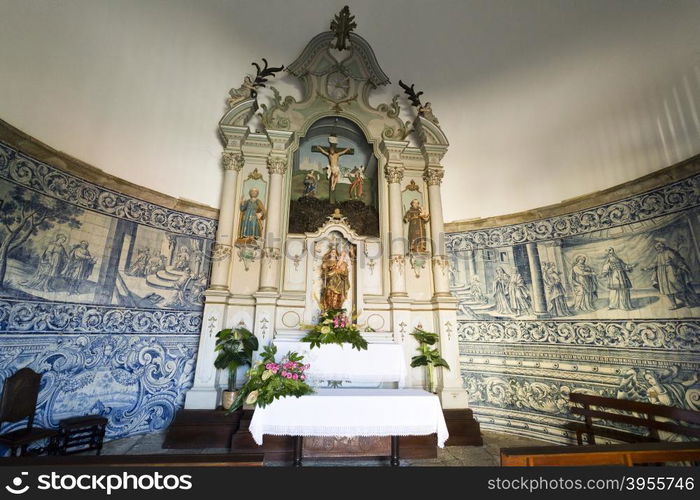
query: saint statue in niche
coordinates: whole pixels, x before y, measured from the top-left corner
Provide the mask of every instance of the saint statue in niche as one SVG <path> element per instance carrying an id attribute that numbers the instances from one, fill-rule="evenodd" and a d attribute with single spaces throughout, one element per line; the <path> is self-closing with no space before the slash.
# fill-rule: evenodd
<path id="1" fill-rule="evenodd" d="M 323 311 L 335 309 L 342 309 L 350 287 L 348 259 L 348 251 L 339 252 L 336 246 L 332 246 L 323 257 L 321 268 L 322 285 L 320 306 Z"/>
<path id="2" fill-rule="evenodd" d="M 339 158 L 344 155 L 353 155 L 355 151 L 351 148 L 339 149 L 337 147 L 337 136 L 331 135 L 328 139 L 329 144 L 327 148 L 322 146 L 318 145 L 312 147 L 312 152 L 320 153 L 326 156 L 328 160 L 327 173 L 327 177 L 329 181 L 329 194 L 334 192 L 341 173 L 339 162 Z"/>
<path id="3" fill-rule="evenodd" d="M 263 231 L 263 221 L 265 218 L 265 208 L 261 200 L 258 199 L 259 191 L 257 188 L 251 188 L 249 192 L 249 200 L 241 200 L 240 209 L 242 213 L 237 243 L 251 243 L 262 237 Z"/>
<path id="4" fill-rule="evenodd" d="M 404 215 L 404 223 L 408 223 L 408 232 L 409 248 L 411 253 L 423 253 L 427 252 L 427 241 L 425 224 L 429 221 L 429 216 L 421 206 L 418 199 L 413 199 L 410 203 L 410 207 Z"/>

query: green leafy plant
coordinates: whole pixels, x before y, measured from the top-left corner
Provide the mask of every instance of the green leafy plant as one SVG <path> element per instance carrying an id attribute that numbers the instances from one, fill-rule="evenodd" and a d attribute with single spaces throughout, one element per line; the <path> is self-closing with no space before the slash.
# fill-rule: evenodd
<path id="1" fill-rule="evenodd" d="M 412 357 L 411 363 L 411 367 L 415 367 L 426 366 L 427 370 L 427 383 L 429 392 L 434 392 L 434 367 L 441 367 L 450 369 L 449 365 L 441 356 L 437 347 L 432 348 L 437 342 L 439 338 L 438 334 L 431 332 L 427 332 L 423 330 L 416 328 L 411 335 L 419 342 L 418 350 L 420 354 Z"/>
<path id="2" fill-rule="evenodd" d="M 219 352 L 214 364 L 217 369 L 228 369 L 228 391 L 235 391 L 236 377 L 237 370 L 240 366 L 251 365 L 252 361 L 253 352 L 258 349 L 258 341 L 254 334 L 245 328 L 241 327 L 233 329 L 224 329 L 217 333 L 216 337 L 215 352 Z"/>
<path id="3" fill-rule="evenodd" d="M 314 391 L 305 381 L 305 371 L 309 368 L 308 364 L 302 364 L 303 357 L 295 352 L 290 352 L 278 363 L 274 361 L 277 349 L 273 343 L 264 348 L 260 360 L 255 363 L 248 372 L 248 379 L 241 389 L 229 410 L 229 414 L 246 404 L 264 407 L 280 397 L 289 396 L 301 397 Z"/>
<path id="4" fill-rule="evenodd" d="M 341 345 L 347 343 L 351 344 L 353 349 L 362 350 L 366 350 L 368 345 L 366 340 L 361 335 L 359 329 L 351 320 L 347 315 L 345 309 L 329 309 L 322 314 L 317 325 L 313 326 L 309 332 L 302 338 L 302 342 L 311 342 L 310 348 L 318 347 L 322 344 L 337 344 Z"/>

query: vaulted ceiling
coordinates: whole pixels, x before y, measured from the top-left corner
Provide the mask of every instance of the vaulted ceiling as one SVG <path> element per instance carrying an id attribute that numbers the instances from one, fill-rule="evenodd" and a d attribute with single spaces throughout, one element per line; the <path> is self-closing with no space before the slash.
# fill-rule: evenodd
<path id="1" fill-rule="evenodd" d="M 700 152 L 700 1 L 590 0 L 381 0 L 266 0 L 262 1 L 112 0 L 1 0 L 0 9 L 0 118 L 54 147 L 129 181 L 213 206 L 219 206 L 220 145 L 216 129 L 229 90 L 251 71 L 250 62 L 265 57 L 274 65 L 291 63 L 312 36 L 327 29 L 331 18 L 347 2 L 358 23 L 357 32 L 372 44 L 379 63 L 393 82 L 375 97 L 376 104 L 401 91 L 397 80 L 411 81 L 424 91 L 452 145 L 443 162 L 447 171 L 444 185 L 445 219 L 452 220 L 495 215 L 538 207 L 631 180 Z M 287 76 L 275 84 L 286 92 L 297 92 Z"/>

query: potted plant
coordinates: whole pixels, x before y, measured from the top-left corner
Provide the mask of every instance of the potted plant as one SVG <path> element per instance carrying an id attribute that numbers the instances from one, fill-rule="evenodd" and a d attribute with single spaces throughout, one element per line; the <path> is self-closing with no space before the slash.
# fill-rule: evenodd
<path id="1" fill-rule="evenodd" d="M 217 333 L 216 339 L 215 352 L 219 352 L 214 364 L 217 369 L 228 369 L 228 386 L 226 391 L 223 391 L 222 398 L 222 406 L 226 409 L 230 408 L 237 395 L 235 389 L 237 371 L 239 367 L 246 365 L 251 366 L 253 353 L 258 349 L 258 341 L 254 334 L 244 327 L 239 327 L 234 329 L 224 329 Z"/>
<path id="2" fill-rule="evenodd" d="M 438 334 L 431 332 L 427 332 L 423 330 L 416 328 L 411 335 L 419 342 L 418 350 L 420 354 L 413 357 L 411 361 L 411 367 L 427 366 L 427 388 L 429 392 L 434 392 L 434 387 L 433 376 L 435 367 L 443 367 L 449 370 L 450 368 L 447 362 L 441 357 L 437 347 L 432 348 L 437 342 L 439 338 Z"/>

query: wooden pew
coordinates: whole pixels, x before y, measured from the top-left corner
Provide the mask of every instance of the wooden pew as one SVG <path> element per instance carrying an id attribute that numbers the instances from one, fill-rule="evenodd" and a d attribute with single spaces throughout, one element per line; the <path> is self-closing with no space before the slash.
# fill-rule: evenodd
<path id="1" fill-rule="evenodd" d="M 700 461 L 700 442 L 657 442 L 655 443 L 639 443 L 610 445 L 572 446 L 556 446 L 505 448 L 501 449 L 500 456 L 502 466 L 587 466 L 610 465 L 625 465 L 652 464 L 669 462 Z"/>
<path id="2" fill-rule="evenodd" d="M 610 438 L 617 441 L 634 443 L 641 442 L 652 443 L 662 441 L 659 437 L 659 431 L 676 434 L 694 439 L 700 439 L 700 412 L 668 406 L 630 400 L 618 399 L 578 393 L 570 393 L 570 402 L 581 406 L 572 406 L 571 413 L 584 417 L 584 422 L 573 422 L 567 427 L 576 433 L 578 444 L 583 445 L 583 434 L 588 435 L 588 444 L 596 444 L 595 436 Z M 613 429 L 594 424 L 594 420 L 625 424 L 646 431 L 646 435 L 617 429 Z"/>
<path id="3" fill-rule="evenodd" d="M 264 455 L 260 453 L 246 454 L 163 454 L 141 455 L 103 455 L 99 456 L 89 455 L 20 457 L 10 457 L 0 458 L 0 466 L 74 466 L 124 467 L 262 467 Z"/>

